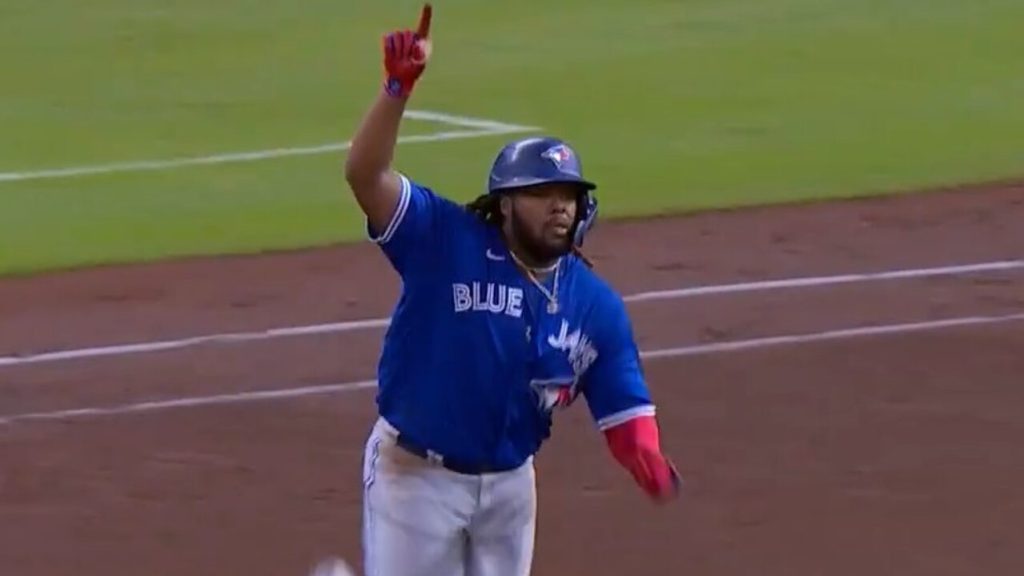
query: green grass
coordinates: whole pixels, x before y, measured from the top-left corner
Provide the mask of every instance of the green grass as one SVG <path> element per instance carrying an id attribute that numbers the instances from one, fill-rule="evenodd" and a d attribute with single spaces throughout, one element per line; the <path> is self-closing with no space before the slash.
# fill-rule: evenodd
<path id="1" fill-rule="evenodd" d="M 1016 0 L 625 0 L 495 3 L 464 0 L 435 1 L 435 58 L 416 94 L 413 107 L 540 126 L 575 143 L 588 173 L 599 182 L 603 215 L 626 215 L 873 193 L 1017 176 L 1024 173 L 1024 82 L 1019 75 L 1024 4 Z M 347 139 L 380 82 L 379 36 L 388 28 L 414 25 L 421 4 L 412 1 L 158 0 L 53 0 L 0 5 L 0 173 L 321 143 Z M 184 255 L 306 246 L 362 237 L 361 220 L 339 174 L 341 154 L 161 171 L 0 183 L 0 273 Z M 491 157 L 507 136 L 400 147 L 398 167 L 454 198 L 466 199 L 480 192 Z M 407 124 L 407 133 L 434 130 L 428 122 Z"/>

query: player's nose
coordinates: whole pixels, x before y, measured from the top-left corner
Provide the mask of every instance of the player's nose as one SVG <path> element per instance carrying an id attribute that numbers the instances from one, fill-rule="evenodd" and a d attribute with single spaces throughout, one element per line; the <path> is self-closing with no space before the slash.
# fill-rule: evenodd
<path id="1" fill-rule="evenodd" d="M 560 212 L 568 212 L 575 202 L 575 198 L 571 195 L 563 194 L 554 194 L 551 198 L 551 206 L 553 211 Z"/>
<path id="2" fill-rule="evenodd" d="M 570 210 L 571 204 L 557 200 L 552 206 L 550 213 L 550 217 L 554 220 L 558 221 L 567 220 L 572 216 Z"/>

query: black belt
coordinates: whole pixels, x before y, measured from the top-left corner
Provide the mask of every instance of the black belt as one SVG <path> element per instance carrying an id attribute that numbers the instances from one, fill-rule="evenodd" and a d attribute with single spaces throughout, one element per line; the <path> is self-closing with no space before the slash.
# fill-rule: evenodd
<path id="1" fill-rule="evenodd" d="M 399 433 L 396 438 L 396 445 L 408 452 L 434 464 L 456 473 L 468 475 L 476 475 L 488 473 L 496 473 L 510 471 L 519 466 L 512 466 L 497 467 L 449 458 L 418 445 Z"/>

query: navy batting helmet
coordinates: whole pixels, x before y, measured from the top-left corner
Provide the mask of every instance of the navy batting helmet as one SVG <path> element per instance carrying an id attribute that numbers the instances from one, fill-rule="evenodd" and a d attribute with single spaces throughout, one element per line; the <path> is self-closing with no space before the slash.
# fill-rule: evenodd
<path id="1" fill-rule="evenodd" d="M 547 183 L 568 183 L 580 185 L 582 196 L 573 233 L 574 245 L 581 246 L 586 233 L 593 225 L 597 215 L 597 199 L 592 193 L 597 184 L 583 178 L 579 157 L 567 143 L 560 139 L 552 137 L 530 137 L 510 142 L 501 149 L 494 161 L 489 176 L 488 191 L 491 195 L 513 191 L 518 188 Z"/>

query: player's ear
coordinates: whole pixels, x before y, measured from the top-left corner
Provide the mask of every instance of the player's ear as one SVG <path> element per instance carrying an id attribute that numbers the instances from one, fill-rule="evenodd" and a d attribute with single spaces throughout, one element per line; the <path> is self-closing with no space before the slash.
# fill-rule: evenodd
<path id="1" fill-rule="evenodd" d="M 499 210 L 502 216 L 506 220 L 511 217 L 512 207 L 512 200 L 511 196 L 507 195 L 502 195 L 499 199 Z"/>

